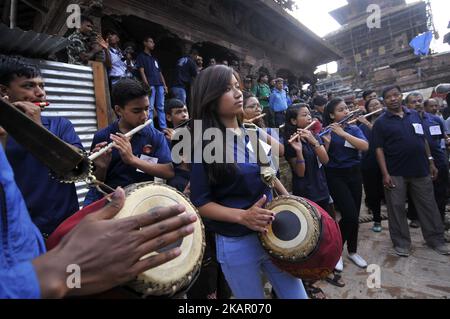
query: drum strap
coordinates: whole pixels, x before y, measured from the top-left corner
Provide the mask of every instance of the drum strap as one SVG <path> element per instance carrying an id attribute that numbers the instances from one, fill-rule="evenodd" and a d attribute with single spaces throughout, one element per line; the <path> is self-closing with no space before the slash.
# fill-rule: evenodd
<path id="1" fill-rule="evenodd" d="M 248 133 L 251 145 L 256 156 L 257 162 L 260 167 L 261 177 L 264 183 L 273 189 L 275 184 L 276 178 L 276 172 L 271 166 L 271 160 L 267 154 L 263 146 L 262 147 L 262 142 L 259 138 L 259 134 L 258 129 L 259 129 L 255 124 L 251 123 L 244 123 L 244 127 Z"/>

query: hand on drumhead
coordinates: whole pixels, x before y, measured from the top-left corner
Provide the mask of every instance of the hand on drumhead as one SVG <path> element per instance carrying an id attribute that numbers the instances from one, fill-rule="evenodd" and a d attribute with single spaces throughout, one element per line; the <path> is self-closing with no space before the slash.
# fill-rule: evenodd
<path id="1" fill-rule="evenodd" d="M 197 215 L 182 214 L 186 209 L 180 205 L 158 209 L 148 214 L 143 214 L 121 219 L 112 219 L 123 207 L 125 199 L 125 192 L 119 188 L 113 195 L 110 202 L 103 208 L 87 216 L 68 234 L 63 238 L 59 245 L 45 254 L 32 261 L 41 287 L 42 298 L 57 298 L 69 295 L 88 295 L 105 291 L 134 279 L 138 274 L 172 260 L 181 254 L 180 248 L 176 248 L 148 257 L 142 258 L 150 253 L 169 245 L 192 233 L 195 228 L 191 224 L 197 220 Z M 76 288 L 68 287 L 73 280 L 73 272 L 67 272 L 75 266 L 79 271 L 80 286 Z"/>
<path id="2" fill-rule="evenodd" d="M 244 212 L 241 216 L 241 224 L 255 231 L 262 232 L 267 232 L 267 227 L 271 224 L 274 219 L 274 214 L 269 210 L 263 208 L 264 205 L 267 199 L 266 195 L 262 195 L 264 196 L 250 208 L 244 211 Z"/>

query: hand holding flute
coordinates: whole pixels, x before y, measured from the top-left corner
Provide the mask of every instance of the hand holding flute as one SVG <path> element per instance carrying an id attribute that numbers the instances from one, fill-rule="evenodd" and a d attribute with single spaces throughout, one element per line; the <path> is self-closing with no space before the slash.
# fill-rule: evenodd
<path id="1" fill-rule="evenodd" d="M 291 143 L 300 136 L 300 133 L 296 132 L 298 133 L 296 133 L 290 138 L 288 142 Z M 308 130 L 310 129 L 316 124 L 317 120 L 313 120 L 313 122 L 311 122 L 308 126 L 304 128 L 304 130 Z"/>
<path id="2" fill-rule="evenodd" d="M 112 142 L 105 147 L 100 150 L 99 151 L 92 154 L 89 157 L 90 160 L 93 161 L 105 153 L 110 149 L 116 145 L 116 142 Z M 152 120 L 150 119 L 143 124 L 139 126 L 138 126 L 124 135 L 124 137 L 126 137 L 128 138 L 132 136 L 136 133 L 140 131 L 152 123 Z"/>
<path id="3" fill-rule="evenodd" d="M 325 135 L 327 135 L 333 131 L 333 129 L 336 125 L 340 126 L 346 124 L 348 124 L 351 119 L 352 121 L 353 117 L 354 117 L 362 112 L 360 109 L 359 109 L 349 113 L 348 115 L 337 123 L 334 123 L 325 128 L 319 135 L 319 137 L 321 137 Z"/>
<path id="4" fill-rule="evenodd" d="M 379 108 L 381 109 L 377 109 L 377 110 L 362 116 L 356 119 L 349 121 L 348 124 L 353 124 L 359 121 L 361 122 L 362 118 L 366 119 L 367 118 L 378 113 L 382 112 L 383 110 L 383 108 Z"/>
<path id="5" fill-rule="evenodd" d="M 264 114 L 261 114 L 251 119 L 247 119 L 243 121 L 245 122 L 252 123 L 257 120 L 265 117 L 266 115 L 266 113 L 262 113 Z"/>
<path id="6" fill-rule="evenodd" d="M 36 102 L 34 103 L 37 107 L 38 105 L 41 109 L 42 110 L 47 106 L 51 105 L 48 103 L 50 102 Z"/>

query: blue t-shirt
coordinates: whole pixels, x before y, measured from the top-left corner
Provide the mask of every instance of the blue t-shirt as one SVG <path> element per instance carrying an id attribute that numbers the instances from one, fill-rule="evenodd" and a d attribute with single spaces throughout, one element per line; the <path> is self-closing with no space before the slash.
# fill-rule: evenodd
<path id="1" fill-rule="evenodd" d="M 379 170 L 379 167 L 376 156 L 376 149 L 373 140 L 373 133 L 371 129 L 365 125 L 360 123 L 359 127 L 365 136 L 369 143 L 369 150 L 365 152 L 362 152 L 361 167 L 362 170 Z"/>
<path id="2" fill-rule="evenodd" d="M 167 181 L 167 185 L 171 186 L 177 189 L 178 191 L 183 192 L 185 189 L 190 180 L 190 172 L 180 168 L 180 166 L 179 165 L 174 167 L 175 175 L 173 178 Z"/>
<path id="3" fill-rule="evenodd" d="M 377 120 L 374 124 L 373 130 L 374 144 L 375 148 L 383 148 L 388 171 L 391 176 L 414 177 L 424 177 L 429 175 L 429 165 L 425 149 L 425 142 L 424 131 L 421 118 L 416 111 L 403 107 L 404 114 L 403 118 L 388 111 L 384 112 Z"/>
<path id="4" fill-rule="evenodd" d="M 314 148 L 310 143 L 302 141 L 302 151 L 305 162 L 305 173 L 304 177 L 298 177 L 294 170 L 292 170 L 293 195 L 300 196 L 311 200 L 315 202 L 320 202 L 329 198 L 329 192 L 327 184 L 323 165 L 320 162 L 314 150 Z M 285 144 L 285 157 L 288 161 L 293 158 L 296 158 L 296 152 L 287 141 Z M 316 137 L 322 146 L 324 142 L 318 137 Z"/>
<path id="5" fill-rule="evenodd" d="M 206 163 L 193 163 L 191 166 L 191 179 L 190 183 L 191 197 L 191 201 L 196 207 L 200 207 L 208 203 L 213 202 L 223 206 L 238 209 L 247 209 L 254 205 L 265 194 L 269 202 L 272 198 L 271 189 L 262 181 L 260 173 L 260 167 L 256 163 L 253 152 L 247 147 L 242 146 L 243 139 L 238 139 L 234 146 L 235 158 L 243 158 L 244 155 L 246 160 L 241 163 L 236 163 L 236 168 L 230 170 L 216 186 L 209 183 Z M 207 219 L 203 219 L 208 230 L 229 237 L 237 237 L 244 236 L 253 232 L 253 231 L 242 225 Z M 245 145 L 248 145 L 248 139 L 245 139 Z M 245 152 L 245 154 L 240 154 L 240 152 Z"/>
<path id="6" fill-rule="evenodd" d="M 193 78 L 197 76 L 197 66 L 193 59 L 189 56 L 186 56 L 179 59 L 175 68 L 174 77 L 174 81 L 173 86 L 176 87 L 186 88 L 192 82 Z"/>
<path id="7" fill-rule="evenodd" d="M 127 66 L 125 62 L 123 60 L 123 55 L 120 49 L 116 49 L 110 46 L 109 50 L 111 59 L 111 68 L 108 73 L 110 77 L 125 77 L 127 72 Z"/>
<path id="8" fill-rule="evenodd" d="M 360 164 L 361 160 L 360 152 L 356 148 L 343 138 L 332 132 L 331 135 L 331 140 L 328 152 L 329 156 L 329 161 L 326 167 L 329 168 L 351 168 Z M 367 141 L 367 140 L 363 133 L 357 126 L 353 125 L 349 125 L 344 128 L 344 131 L 357 138 Z"/>
<path id="9" fill-rule="evenodd" d="M 448 169 L 448 160 L 446 152 L 445 137 L 444 135 L 445 131 L 445 127 L 442 120 L 437 116 L 428 113 L 424 113 L 422 119 L 423 128 L 426 134 L 426 137 L 430 147 L 431 155 L 433 156 L 435 164 L 438 169 Z"/>
<path id="10" fill-rule="evenodd" d="M 135 156 L 140 158 L 147 157 L 156 158 L 158 164 L 166 164 L 172 162 L 170 149 L 164 134 L 152 127 L 148 126 L 142 130 L 133 135 L 131 141 L 132 151 Z M 113 148 L 111 161 L 109 165 L 104 183 L 113 188 L 120 186 L 125 187 L 131 184 L 149 181 L 153 181 L 154 177 L 145 173 L 138 171 L 135 167 L 128 165 L 123 162 L 117 149 Z M 96 133 L 94 137 L 91 149 L 97 144 L 105 141 L 108 143 L 112 142 L 109 135 L 119 133 L 118 120 L 107 127 Z M 103 197 L 95 188 L 91 188 L 86 196 L 84 204 L 85 206 Z M 143 152 L 150 147 L 150 153 Z"/>
<path id="11" fill-rule="evenodd" d="M 281 90 L 275 89 L 274 90 L 273 89 L 269 98 L 269 105 L 271 109 L 275 112 L 280 112 L 284 111 L 288 108 L 288 104 L 287 95 L 285 90 Z"/>
<path id="12" fill-rule="evenodd" d="M 74 213 L 79 210 L 78 200 L 75 185 L 62 183 L 51 177 L 49 169 L 18 143 L 10 136 L 7 141 L 6 150 L 6 154 L 14 172 L 17 185 L 21 191 L 27 205 L 28 210 L 33 221 L 42 233 L 51 234 L 59 224 Z M 67 143 L 83 150 L 82 143 L 77 135 L 71 122 L 65 118 L 59 117 L 49 117 L 41 116 L 42 125 L 51 132 Z"/>
<path id="13" fill-rule="evenodd" d="M 43 239 L 38 229 L 32 222 L 21 193 L 15 183 L 12 169 L 9 165 L 1 145 L 0 146 L 0 241 L 1 245 L 0 258 L 0 299 L 11 298 L 30 298 L 35 299 L 41 297 L 40 285 L 35 271 L 31 261 L 42 254 L 46 251 Z"/>
<path id="14" fill-rule="evenodd" d="M 136 68 L 144 68 L 145 73 L 148 82 L 150 86 L 162 86 L 163 84 L 160 73 L 161 69 L 158 62 L 156 58 L 151 55 L 144 52 L 142 52 L 137 56 L 136 63 Z"/>

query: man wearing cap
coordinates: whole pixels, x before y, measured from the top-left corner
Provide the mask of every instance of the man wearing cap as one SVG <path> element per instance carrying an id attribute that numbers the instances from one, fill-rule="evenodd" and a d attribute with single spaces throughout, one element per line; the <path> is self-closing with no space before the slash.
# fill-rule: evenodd
<path id="1" fill-rule="evenodd" d="M 275 88 L 273 89 L 269 99 L 269 105 L 271 109 L 274 113 L 274 121 L 275 127 L 281 126 L 285 121 L 285 113 L 288 106 L 287 92 L 283 88 L 284 80 L 281 78 L 276 78 L 275 81 Z"/>

